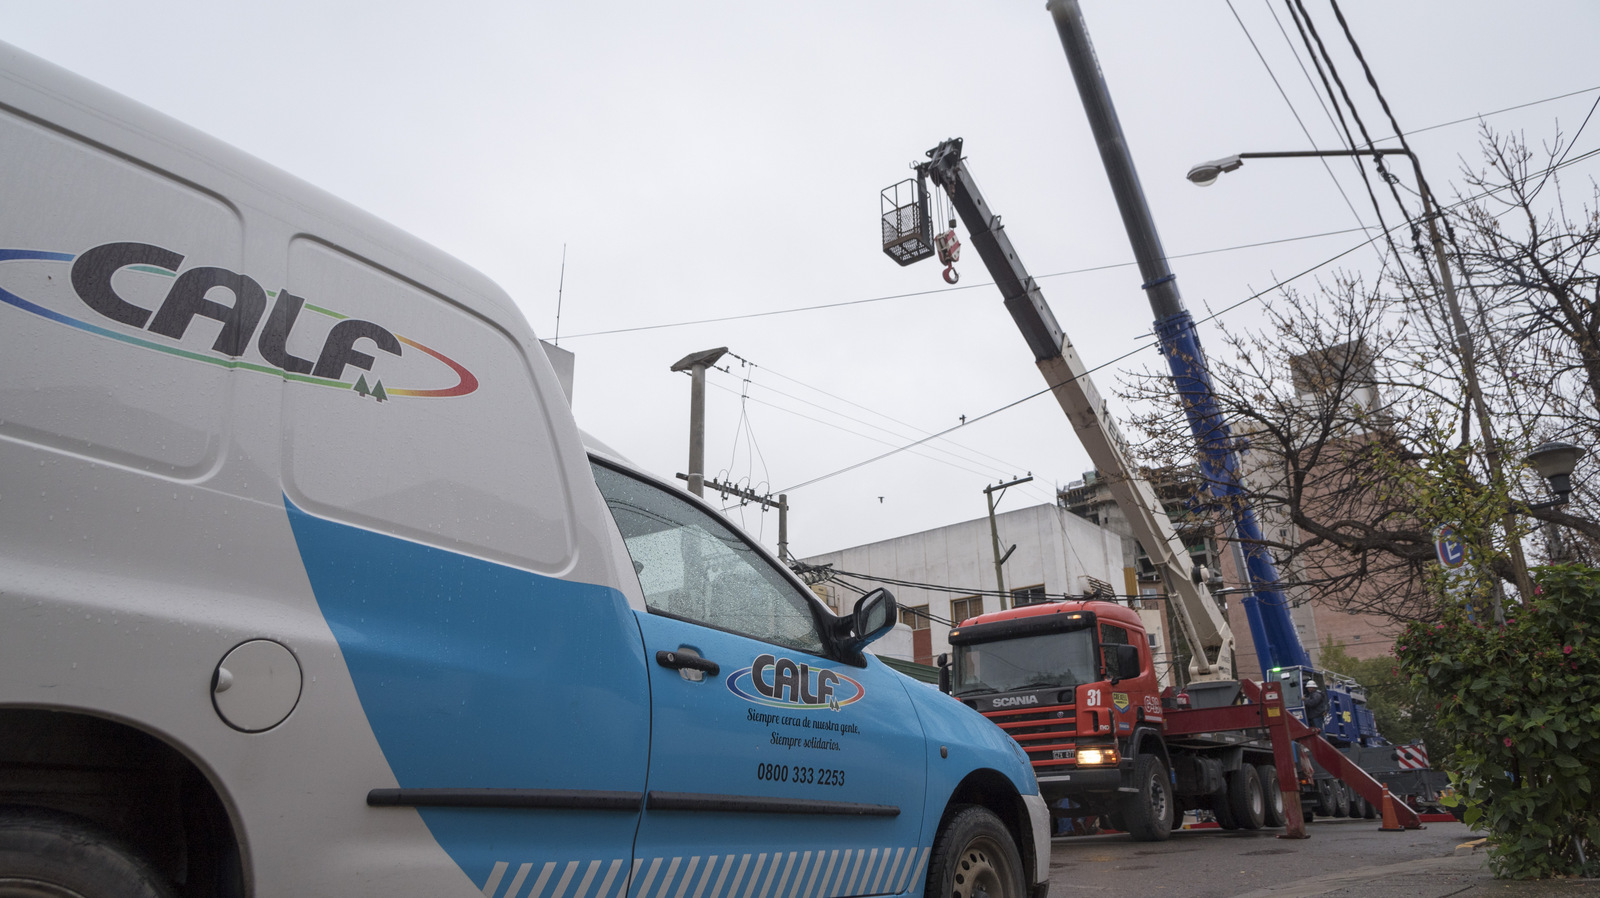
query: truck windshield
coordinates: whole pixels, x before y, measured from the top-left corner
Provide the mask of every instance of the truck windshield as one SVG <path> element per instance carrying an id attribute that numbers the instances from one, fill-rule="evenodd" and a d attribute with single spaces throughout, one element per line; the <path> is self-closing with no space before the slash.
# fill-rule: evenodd
<path id="1" fill-rule="evenodd" d="M 958 696 L 1010 691 L 1033 687 L 1068 687 L 1100 679 L 1092 630 L 1080 630 L 1014 638 L 955 647 L 952 680 L 952 694 Z"/>

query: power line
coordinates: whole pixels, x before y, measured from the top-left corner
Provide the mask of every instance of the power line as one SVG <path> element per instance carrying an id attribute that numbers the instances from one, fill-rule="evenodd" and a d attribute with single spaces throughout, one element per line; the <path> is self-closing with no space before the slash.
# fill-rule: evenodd
<path id="1" fill-rule="evenodd" d="M 967 588 L 905 580 L 897 578 L 839 570 L 829 565 L 829 569 L 837 577 L 848 577 L 869 582 L 955 595 L 1011 598 L 1010 591 L 1003 593 L 993 588 Z M 1043 593 L 1046 601 L 1072 601 L 1118 599 L 1167 601 L 1169 597 L 1162 595 L 1135 595 L 1111 593 L 1077 594 L 1067 593 Z M 925 612 L 913 612 L 938 622 L 953 626 L 954 622 L 943 620 Z"/>
<path id="2" fill-rule="evenodd" d="M 596 331 L 567 336 L 569 340 L 643 331 L 708 324 L 822 310 L 992 286 L 994 282 L 976 282 L 969 284 L 823 304 L 719 317 Z M 1169 255 L 1172 260 L 1198 257 L 1367 231 L 1366 227 L 1326 231 L 1318 233 Z M 1440 129 L 1600 90 L 1600 85 L 1589 87 L 1415 129 L 1405 133 L 1412 135 Z M 1089 273 L 1135 266 L 1136 262 L 1126 261 L 1034 276 L 1036 280 Z M 1398 135 L 1392 134 L 1377 140 L 1381 142 L 1395 139 Z"/>
<path id="3" fill-rule="evenodd" d="M 768 373 L 835 400 L 855 407 L 923 435 L 930 433 L 926 429 L 898 419 L 885 413 L 829 392 L 763 365 L 762 368 Z M 1010 471 L 1023 470 L 1024 466 L 1018 466 L 978 449 L 951 440 L 947 442 L 951 445 L 998 463 L 1005 469 Z M 791 396 L 798 401 L 822 408 L 822 406 Z M 886 432 L 893 432 L 886 428 L 875 425 L 868 424 Z M 765 388 L 786 396 L 772 387 L 761 385 Z"/>
<path id="4" fill-rule="evenodd" d="M 717 323 L 831 309 L 893 300 L 948 293 L 994 286 L 993 280 L 950 287 L 941 287 L 924 290 L 807 306 L 701 319 L 620 328 L 569 335 L 568 340 L 637 332 Z M 1366 231 L 1364 228 L 1346 228 L 1311 234 L 1171 255 L 1168 259 L 1183 259 L 1303 241 Z M 1035 276 L 1037 280 L 1099 272 L 1136 266 L 1136 261 L 1124 261 L 1044 274 Z"/>
<path id="5" fill-rule="evenodd" d="M 1196 324 L 1206 323 L 1260 298 L 1326 266 L 1376 241 L 1381 236 L 1387 237 L 1387 231 L 1382 235 L 1376 235 L 1274 284 L 1196 320 Z M 963 425 L 957 425 L 904 446 L 787 488 L 780 492 L 790 492 L 848 472 L 918 446 L 949 433 Z M 1055 386 L 1050 386 L 968 420 L 966 424 L 976 423 L 1034 399 L 1051 391 Z M 1085 372 L 1085 377 L 1146 350 L 1159 346 L 1158 342 L 1148 342 Z M 1572 165 L 1600 154 L 1600 147 L 1566 161 L 1555 164 L 1542 171 L 1531 173 L 1521 181 L 1526 181 L 1554 170 Z M 1485 190 L 1446 206 L 1441 206 L 1440 211 L 1457 208 L 1509 188 L 1509 184 Z"/>
<path id="6" fill-rule="evenodd" d="M 1587 93 L 1600 91 L 1600 85 L 1590 87 L 1503 108 L 1407 131 L 1404 136 L 1408 136 L 1469 122 L 1479 121 L 1487 117 L 1534 106 Z M 1380 139 L 1380 142 L 1399 138 L 1401 134 L 1392 134 Z"/>
<path id="7" fill-rule="evenodd" d="M 1277 89 L 1306 138 L 1310 147 L 1316 147 L 1317 143 L 1249 30 L 1233 5 L 1232 0 L 1227 0 L 1230 11 Z M 1344 189 L 1342 184 L 1334 174 L 1326 158 L 1318 157 L 1320 162 L 1337 189 L 1358 224 L 1365 230 L 1367 227 Z M 1267 0 L 1269 11 L 1271 10 L 1270 0 Z M 1299 62 L 1298 53 L 1295 60 Z M 1303 63 L 1301 67 L 1304 73 Z"/>
<path id="8" fill-rule="evenodd" d="M 1323 40 L 1302 0 L 1284 0 L 1289 10 L 1332 104 L 1345 136 L 1345 146 L 1352 151 L 1360 146 L 1350 131 L 1339 103 L 1340 96 L 1370 149 L 1374 144 Z M 1369 177 L 1359 157 L 1351 156 L 1374 207 L 1385 241 L 1398 264 L 1404 269 L 1404 261 L 1394 244 Z M 1385 176 L 1398 208 L 1404 213 L 1406 209 L 1392 183 Z M 1387 175 L 1381 157 L 1374 157 L 1380 174 Z M 1339 89 L 1339 96 L 1335 96 L 1327 80 L 1330 75 Z"/>
<path id="9" fill-rule="evenodd" d="M 1019 466 L 950 440 L 944 440 L 951 445 L 999 463 L 1000 467 L 988 466 L 987 470 L 981 471 L 953 462 L 916 452 L 921 457 L 982 476 L 1004 476 L 1020 470 L 1030 470 L 1029 466 Z M 887 434 L 898 440 L 904 440 L 906 435 L 880 425 L 854 417 L 782 391 L 770 386 L 746 380 L 745 383 L 763 388 L 778 395 Z M 818 419 L 785 407 L 756 398 L 746 397 L 751 401 L 831 427 L 858 437 L 891 446 L 898 444 L 836 424 Z M 924 436 L 930 435 L 930 431 L 897 420 L 887 415 L 805 384 L 791 378 L 786 378 L 814 390 L 894 422 Z M 961 462 L 983 465 L 983 461 L 942 447 L 929 445 L 928 449 L 945 454 Z M 1054 502 L 1054 494 L 1044 492 L 1040 486 L 1022 490 Z M 753 367 L 759 367 L 752 363 L 744 360 Z M 769 373 L 777 373 L 766 368 Z"/>
<path id="10" fill-rule="evenodd" d="M 848 428 L 792 409 L 788 409 L 751 396 L 748 401 L 770 407 L 814 423 L 884 445 L 897 447 L 883 457 L 916 448 L 926 441 L 926 439 L 910 445 L 902 445 Z M 986 478 L 996 474 L 993 470 L 979 470 L 919 452 L 912 452 L 920 457 Z M 730 388 L 714 382 L 713 386 L 726 392 L 735 393 Z M 772 491 L 784 493 L 793 491 L 796 487 Z M 810 485 L 809 481 L 799 486 Z"/>
<path id="11" fill-rule="evenodd" d="M 1565 161 L 1597 109 L 1600 108 L 1600 97 L 1597 98 L 1583 121 L 1568 143 L 1561 156 L 1557 161 L 1557 165 Z M 1540 182 L 1529 194 L 1529 200 L 1535 197 L 1543 188 L 1550 175 L 1548 170 Z"/>

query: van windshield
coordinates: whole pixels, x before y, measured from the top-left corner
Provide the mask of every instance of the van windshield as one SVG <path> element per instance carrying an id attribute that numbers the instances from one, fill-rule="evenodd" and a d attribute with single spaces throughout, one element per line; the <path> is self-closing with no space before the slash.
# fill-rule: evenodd
<path id="1" fill-rule="evenodd" d="M 1040 687 L 1069 687 L 1100 680 L 1092 629 L 1043 634 L 954 647 L 952 678 L 952 694 L 959 697 Z"/>

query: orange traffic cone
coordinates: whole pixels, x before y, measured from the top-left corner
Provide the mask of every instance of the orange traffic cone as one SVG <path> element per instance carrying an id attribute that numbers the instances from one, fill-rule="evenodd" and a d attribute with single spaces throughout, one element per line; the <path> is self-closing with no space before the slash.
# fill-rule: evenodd
<path id="1" fill-rule="evenodd" d="M 1404 831 L 1403 827 L 1399 824 L 1394 806 L 1394 797 L 1385 789 L 1382 799 L 1382 823 L 1379 831 L 1388 832 L 1397 832 Z"/>

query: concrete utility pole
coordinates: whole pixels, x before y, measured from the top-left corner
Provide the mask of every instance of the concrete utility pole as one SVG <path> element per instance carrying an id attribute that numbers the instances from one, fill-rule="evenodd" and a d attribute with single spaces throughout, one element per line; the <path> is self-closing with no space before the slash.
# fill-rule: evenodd
<path id="1" fill-rule="evenodd" d="M 1417 158 L 1408 147 L 1395 148 L 1362 148 L 1339 150 L 1280 151 L 1241 153 L 1203 163 L 1190 169 L 1187 178 L 1199 186 L 1209 186 L 1220 174 L 1238 170 L 1246 159 L 1321 157 L 1370 157 L 1377 159 L 1389 155 L 1404 155 L 1412 165 L 1423 206 L 1423 219 L 1436 265 L 1441 292 L 1460 354 L 1464 384 L 1471 408 L 1463 423 L 1462 442 L 1469 438 L 1471 417 L 1477 418 L 1484 445 L 1486 462 L 1492 485 L 1509 495 L 1502 448 L 1493 430 L 1493 416 L 1482 394 L 1478 379 L 1474 339 L 1459 303 L 1447 252 L 1436 221 L 1441 216 Z M 1515 511 L 1509 501 L 1501 513 L 1501 525 L 1505 533 L 1514 581 L 1522 596 L 1532 596 L 1533 589 L 1521 543 L 1516 537 Z M 1495 578 L 1495 614 L 1498 622 L 1504 619 L 1499 578 Z"/>
<path id="2" fill-rule="evenodd" d="M 688 473 L 686 477 L 689 491 L 697 496 L 703 496 L 704 462 L 705 369 L 716 363 L 728 350 L 727 346 L 688 355 L 670 367 L 673 372 L 690 371 L 692 380 L 691 393 Z"/>
<path id="3" fill-rule="evenodd" d="M 1030 482 L 1034 479 L 1031 475 L 984 488 L 987 500 L 997 587 L 999 594 L 1000 610 L 1006 610 L 1009 605 L 1003 574 L 1003 565 L 1017 547 L 1014 543 L 1002 556 L 1000 548 L 995 511 L 1000 498 L 996 493 L 1002 496 L 1005 489 L 1011 486 Z"/>

